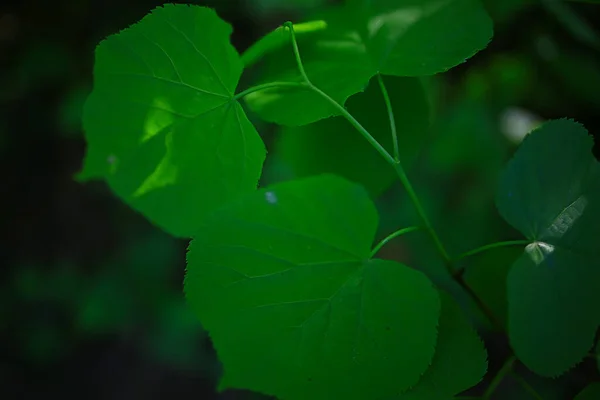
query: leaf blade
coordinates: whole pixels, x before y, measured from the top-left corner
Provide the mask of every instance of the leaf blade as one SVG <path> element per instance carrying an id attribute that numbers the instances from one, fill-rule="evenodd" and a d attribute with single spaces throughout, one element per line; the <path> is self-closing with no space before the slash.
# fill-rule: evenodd
<path id="1" fill-rule="evenodd" d="M 437 293 L 427 278 L 421 273 L 394 262 L 368 259 L 377 221 L 375 208 L 362 188 L 332 175 L 321 176 L 279 184 L 259 191 L 217 213 L 190 245 L 185 287 L 188 300 L 210 333 L 225 368 L 226 382 L 233 387 L 246 388 L 288 399 L 313 398 L 364 398 L 367 393 L 390 395 L 412 386 L 427 368 L 434 352 L 439 302 Z M 388 373 L 392 369 L 400 375 L 390 381 Z M 403 341 L 398 341 L 396 335 L 402 335 Z"/>
<path id="2" fill-rule="evenodd" d="M 600 321 L 598 313 L 591 305 L 600 301 L 597 285 L 600 280 L 600 271 L 594 239 L 600 233 L 595 222 L 600 214 L 600 187 L 597 182 L 600 175 L 600 166 L 591 154 L 592 140 L 582 126 L 569 120 L 556 120 L 545 124 L 528 135 L 502 175 L 496 200 L 497 208 L 506 221 L 522 232 L 531 242 L 509 272 L 507 284 L 509 308 L 509 336 L 516 354 L 527 367 L 543 376 L 556 377 L 582 360 L 593 344 L 594 335 Z"/>
<path id="3" fill-rule="evenodd" d="M 190 236 L 208 212 L 224 203 L 256 188 L 266 153 L 262 141 L 233 96 L 242 71 L 242 64 L 239 56 L 229 41 L 231 26 L 220 19 L 214 11 L 204 7 L 181 5 L 166 5 L 156 9 L 136 24 L 106 39 L 97 47 L 94 71 L 94 89 L 85 104 L 83 122 L 88 148 L 80 180 L 105 179 L 116 194 L 151 221 L 175 236 Z M 210 44 L 196 27 L 201 26 L 218 45 Z"/>

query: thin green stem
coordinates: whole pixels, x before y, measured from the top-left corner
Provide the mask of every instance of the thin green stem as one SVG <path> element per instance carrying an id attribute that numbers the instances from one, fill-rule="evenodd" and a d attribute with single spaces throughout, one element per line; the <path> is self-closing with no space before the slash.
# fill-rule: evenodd
<path id="1" fill-rule="evenodd" d="M 455 262 L 467 257 L 475 255 L 488 250 L 500 247 L 515 246 L 522 245 L 526 245 L 530 243 L 530 241 L 524 240 L 515 240 L 513 241 L 508 241 L 498 242 L 482 246 L 478 248 L 463 253 L 457 257 L 453 261 Z"/>
<path id="2" fill-rule="evenodd" d="M 497 388 L 503 379 L 511 370 L 517 358 L 513 355 L 506 359 L 506 360 L 490 384 L 482 397 L 483 400 L 489 400 L 494 392 Z"/>
<path id="3" fill-rule="evenodd" d="M 311 84 L 308 86 L 326 100 L 339 111 L 341 115 L 349 121 L 362 135 L 382 156 L 387 162 L 393 165 L 396 165 L 396 161 L 394 159 L 380 143 L 357 121 L 346 109 L 335 100 L 318 88 Z"/>
<path id="4" fill-rule="evenodd" d="M 421 228 L 415 226 L 413 227 L 409 227 L 398 230 L 392 233 L 379 242 L 373 249 L 370 255 L 370 258 L 373 258 L 379 250 L 391 240 L 395 238 L 404 234 L 412 232 L 417 230 Z"/>
<path id="5" fill-rule="evenodd" d="M 432 239 L 437 250 L 443 258 L 445 266 L 448 272 L 473 300 L 490 321 L 502 331 L 502 326 L 488 307 L 465 282 L 460 274 L 455 275 L 452 261 L 433 227 L 400 162 L 390 155 L 384 147 L 339 103 L 323 91 L 312 84 L 306 75 L 303 66 L 295 36 L 292 22 L 288 22 L 284 25 L 289 28 L 290 32 L 296 60 L 300 71 L 306 82 L 307 86 L 326 100 L 334 107 L 338 110 L 341 115 L 349 121 L 395 170 L 416 209 L 419 216 L 423 222 L 425 228 Z"/>
<path id="6" fill-rule="evenodd" d="M 270 83 L 261 84 L 251 87 L 239 93 L 237 93 L 234 97 L 235 100 L 238 100 L 250 94 L 255 92 L 272 88 L 295 87 L 295 88 L 302 87 L 308 88 L 308 85 L 303 82 L 268 82 Z"/>
<path id="7" fill-rule="evenodd" d="M 395 160 L 375 138 L 339 103 L 324 92 L 311 83 L 304 69 L 298 47 L 294 31 L 293 25 L 291 22 L 287 22 L 283 25 L 290 30 L 293 47 L 297 65 L 303 78 L 305 81 L 304 85 L 312 90 L 330 103 L 334 107 L 336 108 L 341 115 L 349 121 L 378 152 L 391 164 L 395 164 Z"/>
<path id="8" fill-rule="evenodd" d="M 536 400 L 543 400 L 543 398 L 525 379 L 514 371 L 510 371 L 511 376 Z"/>
<path id="9" fill-rule="evenodd" d="M 297 42 L 294 29 L 292 22 L 289 21 L 284 23 L 284 27 L 287 27 L 290 31 L 292 39 L 293 50 L 299 69 L 300 73 L 307 84 L 312 85 L 306 73 L 300 56 Z"/>
<path id="10" fill-rule="evenodd" d="M 393 142 L 393 153 L 395 161 L 400 163 L 399 146 L 398 138 L 394 114 L 390 98 L 382 77 L 379 73 L 377 77 L 386 106 L 389 118 L 391 131 Z"/>
<path id="11" fill-rule="evenodd" d="M 442 257 L 449 273 L 453 276 L 453 270 L 451 260 L 446 250 L 438 236 L 429 219 L 415 191 L 400 162 L 395 162 L 394 167 L 401 182 L 408 194 L 412 202 L 428 233 L 432 239 L 438 251 Z"/>

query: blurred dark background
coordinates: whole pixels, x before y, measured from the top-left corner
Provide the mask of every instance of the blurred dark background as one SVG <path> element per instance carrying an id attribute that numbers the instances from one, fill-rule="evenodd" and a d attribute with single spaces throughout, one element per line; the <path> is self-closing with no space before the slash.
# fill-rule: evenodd
<path id="1" fill-rule="evenodd" d="M 0 244 L 0 399 L 32 399 L 46 396 L 59 398 L 148 400 L 165 398 L 252 399 L 261 396 L 240 391 L 215 392 L 220 368 L 205 332 L 186 306 L 182 291 L 187 243 L 164 234 L 126 206 L 101 182 L 78 184 L 71 177 L 81 168 L 85 145 L 80 120 L 83 102 L 91 89 L 94 47 L 106 36 L 124 29 L 164 1 L 25 0 L 0 4 L 0 202 L 2 234 Z M 546 119 L 568 117 L 583 123 L 592 134 L 600 134 L 600 5 L 552 0 L 490 0 L 485 3 L 495 22 L 495 36 L 489 47 L 464 64 L 440 76 L 424 79 L 434 106 L 433 138 L 415 175 L 418 190 L 453 254 L 499 239 L 513 239 L 517 235 L 497 216 L 492 202 L 497 174 L 527 131 Z M 221 17 L 234 25 L 233 42 L 240 52 L 265 33 L 287 20 L 301 21 L 326 0 L 215 0 L 187 2 L 215 7 Z M 466 278 L 500 315 L 504 314 L 503 279 L 515 253 L 509 249 L 471 260 Z M 559 380 L 545 380 L 520 372 L 545 399 L 570 399 L 588 382 L 600 379 L 592 357 Z M 414 264 L 446 284 L 437 261 L 419 255 L 424 241 L 418 235 L 389 244 L 380 255 Z M 381 235 L 409 220 L 410 208 L 397 207 L 403 195 L 395 186 L 377 201 L 382 218 Z M 492 376 L 508 353 L 505 339 L 480 324 L 488 344 Z M 499 399 L 532 398 L 516 377 L 508 377 L 495 396 Z M 264 183 L 285 177 L 285 167 L 273 162 L 266 166 Z M 268 146 L 278 130 L 257 120 L 257 126 Z M 486 264 L 486 272 L 482 273 L 470 264 Z"/>

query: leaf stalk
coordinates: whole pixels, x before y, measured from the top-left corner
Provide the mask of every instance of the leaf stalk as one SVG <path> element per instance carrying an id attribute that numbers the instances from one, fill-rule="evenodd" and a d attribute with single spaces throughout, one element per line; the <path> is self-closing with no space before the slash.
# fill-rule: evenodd
<path id="1" fill-rule="evenodd" d="M 390 241 L 395 238 L 397 237 L 420 229 L 420 227 L 414 226 L 413 227 L 409 227 L 398 230 L 392 233 L 379 242 L 373 249 L 371 253 L 369 258 L 373 258 L 380 249 Z"/>

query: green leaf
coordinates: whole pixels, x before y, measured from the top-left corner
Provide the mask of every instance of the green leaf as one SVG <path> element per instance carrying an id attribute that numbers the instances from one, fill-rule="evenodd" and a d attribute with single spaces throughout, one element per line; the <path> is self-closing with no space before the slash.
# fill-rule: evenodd
<path id="1" fill-rule="evenodd" d="M 600 398 L 600 382 L 594 382 L 586 387 L 585 389 L 578 394 L 574 400 L 596 400 Z"/>
<path id="2" fill-rule="evenodd" d="M 505 220 L 525 235 L 531 242 L 509 272 L 507 285 L 509 308 L 509 337 L 516 354 L 527 367 L 540 375 L 551 377 L 559 375 L 580 361 L 592 347 L 595 333 L 600 321 L 597 305 L 600 301 L 600 266 L 597 239 L 600 235 L 600 166 L 591 153 L 593 141 L 582 126 L 572 121 L 563 119 L 546 123 L 526 137 L 501 178 L 496 200 L 497 208 Z"/>
<path id="3" fill-rule="evenodd" d="M 217 211 L 205 224 L 190 245 L 185 291 L 191 305 L 210 334 L 225 371 L 223 385 L 257 391 L 284 399 L 356 399 L 390 397 L 413 386 L 428 367 L 434 354 L 440 305 L 438 293 L 424 274 L 395 262 L 369 258 L 377 224 L 376 209 L 363 188 L 333 175 L 320 176 L 277 184 L 250 195 Z"/>
<path id="4" fill-rule="evenodd" d="M 190 236 L 207 213 L 242 194 L 256 190 L 266 152 L 263 142 L 233 96 L 242 70 L 242 61 L 229 41 L 231 27 L 220 19 L 212 9 L 195 6 L 169 4 L 156 9 L 135 25 L 107 38 L 97 47 L 94 74 L 94 88 L 84 107 L 83 123 L 89 150 L 80 179 L 104 178 L 119 197 L 169 233 L 178 236 Z"/>
<path id="5" fill-rule="evenodd" d="M 439 331 L 436 350 L 431 366 L 425 373 L 416 386 L 400 396 L 401 400 L 432 400 L 452 399 L 454 395 L 464 391 L 478 384 L 486 373 L 487 369 L 487 353 L 482 341 L 467 319 L 457 303 L 449 294 L 441 291 L 441 314 L 439 324 Z"/>
<path id="6" fill-rule="evenodd" d="M 370 66 L 362 45 L 346 33 L 337 31 L 328 24 L 327 28 L 312 31 L 297 37 L 301 56 L 305 70 L 312 83 L 326 93 L 338 103 L 344 104 L 347 98 L 356 93 L 363 91 L 369 80 L 375 73 Z M 248 107 L 266 121 L 288 126 L 299 126 L 309 124 L 331 116 L 339 115 L 339 111 L 329 102 L 309 87 L 297 88 L 284 87 L 263 90 L 252 93 L 244 97 Z M 257 83 L 280 82 L 303 82 L 303 78 L 300 74 L 292 47 L 290 32 L 282 29 L 281 36 L 287 38 L 287 44 L 276 51 L 270 52 L 256 67 L 260 77 Z M 317 24 L 318 20 L 310 23 Z"/>
<path id="7" fill-rule="evenodd" d="M 478 0 L 377 0 L 373 1 L 355 0 L 345 5 L 327 10 L 322 16 L 327 25 L 325 29 L 317 30 L 298 39 L 300 54 L 307 74 L 312 83 L 341 104 L 351 95 L 361 91 L 372 76 L 379 74 L 401 76 L 417 76 L 430 75 L 445 71 L 463 62 L 487 45 L 492 35 L 492 22 Z M 285 88 L 274 88 L 254 93 L 246 97 L 249 106 L 265 120 L 284 125 L 295 126 L 304 125 L 340 113 L 311 89 Z M 290 43 L 288 47 L 269 55 L 261 66 L 261 82 L 280 81 L 302 82 Z"/>
<path id="8" fill-rule="evenodd" d="M 283 128 L 275 147 L 275 154 L 288 164 L 297 176 L 302 177 L 324 173 L 334 173 L 364 186 L 372 196 L 376 197 L 391 185 L 396 177 L 394 169 L 366 141 L 344 117 L 334 117 L 307 126 Z M 384 79 L 395 113 L 401 159 L 405 167 L 410 167 L 418 154 L 425 139 L 429 123 L 429 104 L 420 81 L 416 78 L 386 77 Z M 392 137 L 386 106 L 377 79 L 373 78 L 365 92 L 353 96 L 348 100 L 347 108 L 388 152 L 393 153 Z"/>

